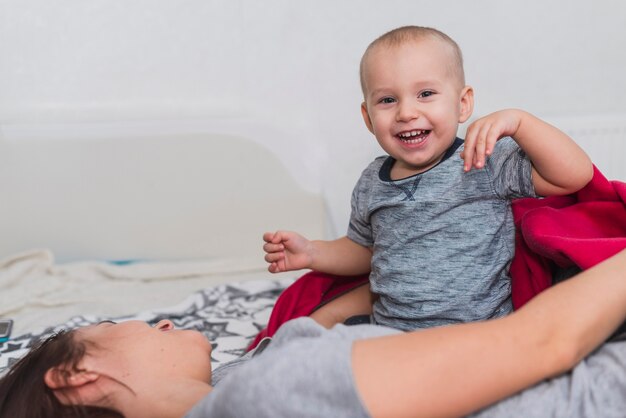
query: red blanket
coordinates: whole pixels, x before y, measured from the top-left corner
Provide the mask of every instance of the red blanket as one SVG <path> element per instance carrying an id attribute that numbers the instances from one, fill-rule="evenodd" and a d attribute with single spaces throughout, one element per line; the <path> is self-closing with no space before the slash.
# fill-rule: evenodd
<path id="1" fill-rule="evenodd" d="M 594 166 L 594 175 L 589 184 L 576 193 L 565 196 L 553 196 L 541 199 L 524 198 L 513 201 L 513 211 L 516 228 L 516 253 L 511 265 L 512 291 L 513 306 L 517 309 L 552 284 L 552 276 L 555 269 L 575 266 L 586 269 L 626 248 L 626 183 L 607 180 Z M 264 336 L 272 336 L 281 324 L 290 319 L 308 315 L 322 304 L 367 281 L 367 276 L 349 277 L 334 276 L 313 271 L 302 276 L 286 289 L 278 299 L 271 315 L 267 328 L 260 332 L 249 348 L 253 348 Z"/>
<path id="2" fill-rule="evenodd" d="M 626 183 L 607 180 L 595 166 L 592 181 L 576 193 L 565 196 L 553 196 L 542 199 L 520 199 L 513 202 L 513 211 L 516 227 L 516 252 L 510 270 L 512 281 L 512 296 L 514 307 L 519 308 L 534 296 L 552 284 L 552 274 L 555 268 L 564 268 L 576 266 L 584 270 L 615 254 L 626 247 Z"/>
<path id="3" fill-rule="evenodd" d="M 247 349 L 253 349 L 264 337 L 272 336 L 282 324 L 288 320 L 311 314 L 317 307 L 350 290 L 368 281 L 368 275 L 350 277 L 336 276 L 315 271 L 311 271 L 298 279 L 283 291 L 278 298 L 270 316 L 268 326 L 260 332 Z"/>

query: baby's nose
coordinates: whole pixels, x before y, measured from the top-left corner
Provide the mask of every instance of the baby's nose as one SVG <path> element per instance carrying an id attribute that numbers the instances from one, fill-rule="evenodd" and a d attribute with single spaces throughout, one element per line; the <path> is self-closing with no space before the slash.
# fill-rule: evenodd
<path id="1" fill-rule="evenodd" d="M 419 110 L 416 106 L 411 103 L 401 103 L 398 107 L 398 109 L 396 117 L 398 121 L 407 121 L 415 119 L 419 117 Z"/>

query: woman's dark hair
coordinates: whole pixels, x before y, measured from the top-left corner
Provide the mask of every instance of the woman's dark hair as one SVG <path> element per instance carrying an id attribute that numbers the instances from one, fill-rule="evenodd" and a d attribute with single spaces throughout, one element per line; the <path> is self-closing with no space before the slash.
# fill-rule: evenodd
<path id="1" fill-rule="evenodd" d="M 0 379 L 0 418 L 87 418 L 91 417 L 108 418 L 124 418 L 118 412 L 107 409 L 87 406 L 73 406 L 63 405 L 56 397 L 53 392 L 44 382 L 44 377 L 47 370 L 53 367 L 65 364 L 75 368 L 86 352 L 85 344 L 75 340 L 73 331 L 60 331 L 37 345 L 27 354 L 12 366 L 4 377 Z"/>

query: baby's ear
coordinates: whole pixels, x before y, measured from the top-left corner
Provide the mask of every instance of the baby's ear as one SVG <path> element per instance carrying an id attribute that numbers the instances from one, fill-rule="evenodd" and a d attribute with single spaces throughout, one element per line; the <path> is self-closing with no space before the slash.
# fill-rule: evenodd
<path id="1" fill-rule="evenodd" d="M 374 133 L 373 128 L 370 117 L 368 112 L 366 103 L 364 101 L 361 105 L 361 111 L 363 119 L 368 129 L 371 133 Z"/>
<path id="2" fill-rule="evenodd" d="M 463 123 L 469 119 L 473 112 L 474 102 L 474 94 L 472 86 L 466 86 L 461 90 L 460 101 L 460 108 L 459 123 Z"/>

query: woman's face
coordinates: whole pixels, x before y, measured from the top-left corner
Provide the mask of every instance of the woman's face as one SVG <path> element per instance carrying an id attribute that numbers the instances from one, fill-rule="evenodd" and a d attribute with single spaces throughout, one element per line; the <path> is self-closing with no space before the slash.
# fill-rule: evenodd
<path id="1" fill-rule="evenodd" d="M 175 330 L 172 321 L 163 320 L 153 327 L 141 321 L 130 321 L 118 323 L 104 322 L 77 330 L 76 337 L 86 343 L 87 351 L 86 355 L 103 367 L 108 368 L 119 378 L 123 377 L 125 381 L 136 378 L 140 380 L 165 378 L 170 379 L 177 377 L 198 380 L 209 383 L 211 378 L 211 364 L 210 359 L 211 345 L 200 332 L 191 330 Z"/>

